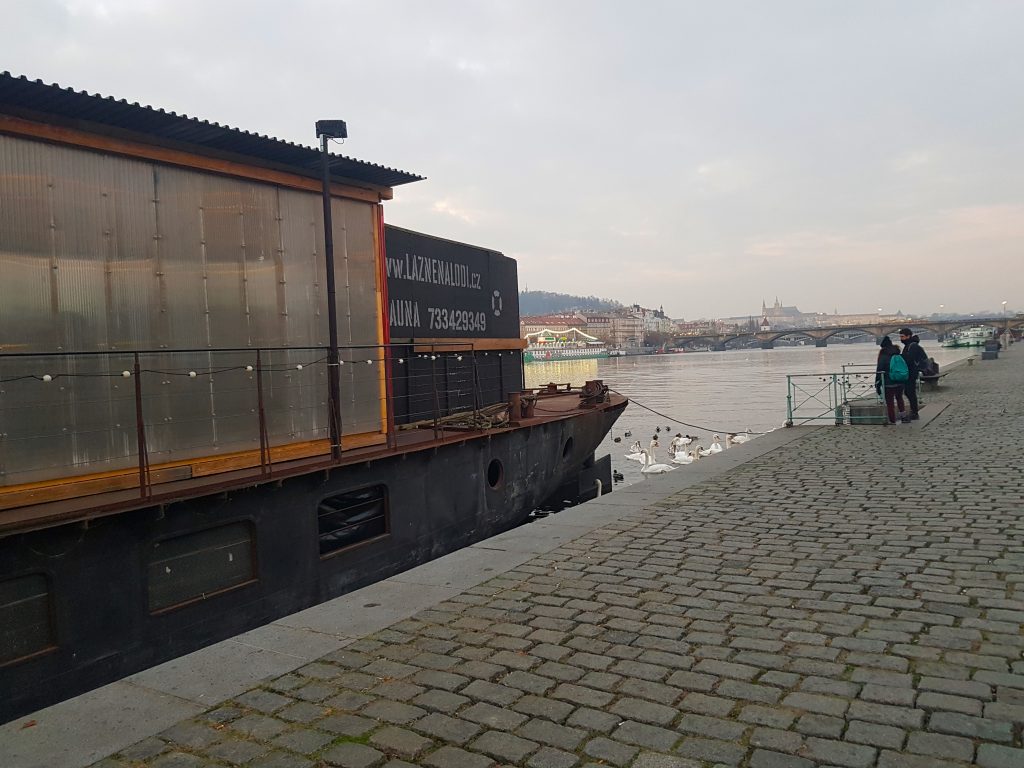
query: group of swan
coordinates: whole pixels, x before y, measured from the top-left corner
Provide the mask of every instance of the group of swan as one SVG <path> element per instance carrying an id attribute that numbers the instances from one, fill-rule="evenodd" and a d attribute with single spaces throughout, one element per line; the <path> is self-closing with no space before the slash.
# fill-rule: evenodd
<path id="1" fill-rule="evenodd" d="M 673 440 L 670 449 L 674 454 L 670 464 L 656 463 L 655 449 L 657 448 L 657 436 L 653 439 L 650 450 L 644 449 L 639 440 L 634 442 L 625 456 L 627 460 L 636 461 L 643 464 L 641 472 L 645 474 L 661 474 L 675 469 L 675 465 L 685 465 L 693 463 L 704 457 L 723 452 L 720 434 L 714 434 L 710 447 L 706 449 L 695 443 L 696 438 L 688 435 L 683 436 L 679 435 Z M 748 429 L 745 433 L 726 434 L 726 448 L 745 443 L 753 437 Z M 685 450 L 690 444 L 694 444 L 693 450 Z"/>

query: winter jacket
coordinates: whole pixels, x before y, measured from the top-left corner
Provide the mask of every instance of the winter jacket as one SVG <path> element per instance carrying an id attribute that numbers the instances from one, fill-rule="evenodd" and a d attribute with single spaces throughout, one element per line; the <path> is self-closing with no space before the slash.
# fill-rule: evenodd
<path id="1" fill-rule="evenodd" d="M 881 391 L 883 379 L 887 388 L 891 387 L 895 388 L 904 386 L 903 382 L 893 383 L 888 381 L 888 376 L 890 368 L 890 359 L 894 356 L 900 354 L 899 347 L 894 344 L 890 346 L 881 348 L 877 359 L 875 385 L 876 391 Z"/>
<path id="2" fill-rule="evenodd" d="M 918 336 L 914 334 L 905 345 L 901 354 L 908 367 L 909 376 L 909 380 L 912 381 L 923 371 L 927 371 L 930 367 L 930 362 L 927 355 L 920 345 L 920 340 Z"/>

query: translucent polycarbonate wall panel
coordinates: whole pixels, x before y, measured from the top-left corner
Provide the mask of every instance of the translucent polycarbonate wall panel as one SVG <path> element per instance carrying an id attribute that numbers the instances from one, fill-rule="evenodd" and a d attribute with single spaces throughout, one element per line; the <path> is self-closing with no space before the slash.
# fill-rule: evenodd
<path id="1" fill-rule="evenodd" d="M 0 485 L 27 483 L 56 477 L 129 468 L 137 463 L 136 415 L 133 379 L 121 377 L 121 371 L 132 369 L 132 355 L 119 353 L 108 355 L 59 355 L 32 357 L 0 357 L 0 451 Z"/>
<path id="2" fill-rule="evenodd" d="M 332 207 L 335 241 L 336 288 L 338 298 L 339 336 L 343 345 L 375 344 L 378 312 L 377 299 L 377 268 L 374 253 L 374 211 L 371 206 L 354 201 L 334 199 Z M 356 349 L 345 353 L 342 358 L 354 362 L 353 366 L 342 366 L 341 377 L 343 433 L 348 434 L 381 430 L 379 372 L 380 354 L 378 350 Z"/>
<path id="3" fill-rule="evenodd" d="M 0 356 L 5 352 L 58 352 L 139 351 L 146 445 L 150 464 L 259 447 L 255 370 L 255 349 L 264 348 L 267 432 L 272 445 L 327 437 L 327 350 L 295 347 L 326 347 L 328 339 L 322 205 L 319 194 L 19 138 L 0 135 Z M 126 467 L 138 462 L 133 379 L 120 379 L 120 371 L 131 369 L 131 358 L 74 356 L 63 360 L 2 358 L 3 375 L 62 375 L 45 385 L 36 379 L 0 384 L 0 470 L 3 484 Z M 373 204 L 335 198 L 333 205 L 339 335 L 341 346 L 378 344 L 379 326 Z M 344 434 L 381 430 L 380 350 L 367 350 L 349 355 L 365 367 L 345 366 L 342 372 L 342 417 Z"/>
<path id="4" fill-rule="evenodd" d="M 309 193 L 286 189 L 279 189 L 279 208 L 284 271 L 282 282 L 283 294 L 285 339 L 281 346 L 328 346 L 328 329 L 326 315 L 326 269 L 324 255 L 322 201 Z"/>
<path id="5" fill-rule="evenodd" d="M 154 342 L 153 321 L 157 285 L 154 276 L 154 244 L 152 170 L 147 163 L 5 136 L 0 139 L 0 349 L 27 351 L 76 351 L 144 347 Z"/>

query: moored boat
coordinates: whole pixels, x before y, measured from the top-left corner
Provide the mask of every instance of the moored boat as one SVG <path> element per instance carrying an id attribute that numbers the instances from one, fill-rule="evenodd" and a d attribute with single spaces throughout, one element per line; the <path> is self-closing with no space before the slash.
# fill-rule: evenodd
<path id="1" fill-rule="evenodd" d="M 0 690 L 0 722 L 366 585 L 509 528 L 592 468 L 594 451 L 627 404 L 600 384 L 523 393 L 523 342 L 518 337 L 515 262 L 497 252 L 383 226 L 383 205 L 396 187 L 421 177 L 346 157 L 328 156 L 328 194 L 322 197 L 319 151 L 247 132 L 3 74 L 0 78 L 0 397 Z M 340 256 L 327 261 L 331 239 Z"/>
<path id="2" fill-rule="evenodd" d="M 610 356 L 607 346 L 597 338 L 575 328 L 562 331 L 553 331 L 546 329 L 526 335 L 525 362 L 542 362 L 606 358 Z"/>
<path id="3" fill-rule="evenodd" d="M 978 347 L 984 346 L 986 342 L 993 338 L 993 330 L 985 326 L 973 326 L 950 334 L 942 343 L 943 348 L 955 348 Z"/>

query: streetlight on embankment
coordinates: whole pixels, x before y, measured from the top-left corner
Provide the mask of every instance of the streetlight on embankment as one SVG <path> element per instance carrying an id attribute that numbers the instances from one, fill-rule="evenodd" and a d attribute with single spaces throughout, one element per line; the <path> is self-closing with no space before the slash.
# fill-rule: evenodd
<path id="1" fill-rule="evenodd" d="M 1009 333 L 1006 313 L 1007 309 L 1007 302 L 1005 299 L 1002 303 L 1002 316 L 1004 340 L 1003 347 L 1004 350 L 1008 350 L 1009 346 Z"/>

